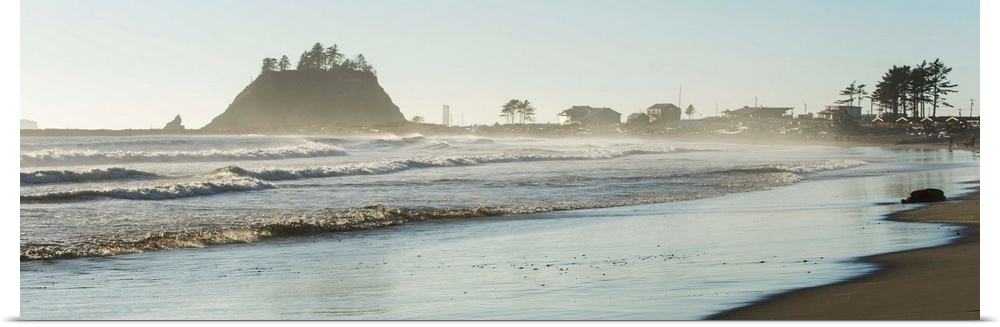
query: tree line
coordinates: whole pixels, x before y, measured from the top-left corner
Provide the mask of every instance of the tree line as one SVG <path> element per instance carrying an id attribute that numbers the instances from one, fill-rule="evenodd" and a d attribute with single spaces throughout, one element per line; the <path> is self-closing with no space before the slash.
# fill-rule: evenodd
<path id="1" fill-rule="evenodd" d="M 535 110 L 536 108 L 527 100 L 512 99 L 502 106 L 502 108 L 500 116 L 506 118 L 508 124 L 514 124 L 519 118 L 520 124 L 524 124 L 527 121 L 534 121 Z"/>
<path id="2" fill-rule="evenodd" d="M 846 98 L 836 102 L 840 104 L 847 104 L 853 106 L 857 100 L 857 106 L 861 106 L 861 101 L 866 98 L 870 100 L 871 107 L 877 107 L 880 115 L 887 111 L 894 117 L 909 115 L 915 117 L 929 116 L 936 116 L 936 110 L 940 107 L 954 107 L 946 101 L 946 95 L 956 92 L 957 85 L 950 82 L 947 76 L 952 70 L 938 58 L 929 64 L 926 60 L 915 66 L 904 65 L 900 66 L 895 65 L 885 73 L 870 94 L 865 89 L 866 85 L 853 82 L 839 93 Z"/>
<path id="3" fill-rule="evenodd" d="M 358 54 L 353 60 L 345 57 L 336 44 L 329 47 L 325 47 L 317 41 L 310 50 L 304 51 L 300 56 L 296 69 L 299 70 L 323 70 L 327 71 L 336 70 L 350 70 L 376 74 L 373 66 L 368 63 L 363 54 Z M 279 59 L 273 58 L 264 58 L 262 62 L 261 74 L 273 71 L 288 71 L 292 64 L 286 54 Z"/>

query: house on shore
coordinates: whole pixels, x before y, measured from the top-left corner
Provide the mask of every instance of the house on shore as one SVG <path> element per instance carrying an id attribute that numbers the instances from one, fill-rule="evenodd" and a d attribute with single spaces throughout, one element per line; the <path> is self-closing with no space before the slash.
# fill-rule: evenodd
<path id="1" fill-rule="evenodd" d="M 646 109 L 646 115 L 651 123 L 664 123 L 680 121 L 682 112 L 681 108 L 671 103 L 657 103 Z"/>
<path id="2" fill-rule="evenodd" d="M 626 122 L 628 124 L 649 124 L 651 121 L 650 117 L 647 114 L 643 113 L 633 113 L 627 117 Z"/>
<path id="3" fill-rule="evenodd" d="M 560 124 L 573 124 L 596 125 L 621 124 L 621 114 L 609 108 L 595 108 L 588 106 L 574 106 L 558 114 Z"/>
<path id="4" fill-rule="evenodd" d="M 834 119 L 838 113 L 842 112 L 846 112 L 850 117 L 855 119 L 862 118 L 862 108 L 859 106 L 825 106 L 825 109 L 818 114 L 820 118 L 829 119 Z"/>
<path id="5" fill-rule="evenodd" d="M 732 110 L 726 110 L 722 112 L 723 116 L 729 118 L 778 118 L 785 117 L 786 113 L 787 112 L 794 109 L 793 107 L 752 107 L 744 106 L 743 108 Z"/>

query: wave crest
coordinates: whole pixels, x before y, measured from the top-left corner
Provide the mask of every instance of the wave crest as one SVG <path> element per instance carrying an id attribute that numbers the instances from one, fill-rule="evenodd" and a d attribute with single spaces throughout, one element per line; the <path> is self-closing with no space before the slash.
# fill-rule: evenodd
<path id="1" fill-rule="evenodd" d="M 230 192 L 243 192 L 275 188 L 275 186 L 260 180 L 248 177 L 229 174 L 228 176 L 215 176 L 213 180 L 163 185 L 154 186 L 122 187 L 49 192 L 37 194 L 21 195 L 20 199 L 21 203 L 45 203 L 82 200 L 89 200 L 101 198 L 113 198 L 135 200 L 164 200 L 216 194 Z"/>
<path id="2" fill-rule="evenodd" d="M 117 167 L 112 168 L 98 169 L 98 168 L 82 171 L 58 170 L 45 170 L 20 173 L 20 181 L 24 184 L 44 184 L 55 183 L 78 182 L 84 182 L 108 180 L 142 179 L 159 177 L 158 175 L 148 172 Z"/>
<path id="3" fill-rule="evenodd" d="M 266 160 L 334 156 L 343 156 L 348 154 L 341 147 L 320 142 L 307 142 L 293 146 L 265 149 L 210 150 L 200 151 L 160 151 L 156 152 L 134 151 L 109 151 L 48 149 L 24 153 L 20 155 L 20 166 L 45 166 L 89 164 L 163 162 L 220 161 L 243 160 Z"/>
<path id="4" fill-rule="evenodd" d="M 781 164 L 760 166 L 744 167 L 740 167 L 726 170 L 721 172 L 728 173 L 740 173 L 747 174 L 770 173 L 791 173 L 800 174 L 813 173 L 851 168 L 869 164 L 868 162 L 855 160 L 833 160 L 831 161 L 809 163 L 789 164 Z"/>
<path id="5" fill-rule="evenodd" d="M 131 238 L 111 238 L 102 240 L 95 237 L 90 237 L 76 244 L 67 243 L 57 244 L 26 244 L 21 246 L 20 261 L 60 259 L 105 256 L 182 248 L 191 248 L 225 244 L 246 243 L 273 238 L 302 236 L 335 232 L 368 229 L 403 224 L 407 222 L 436 219 L 489 217 L 546 211 L 538 208 L 498 208 L 482 207 L 439 210 L 413 210 L 376 205 L 367 207 L 344 209 L 322 209 L 299 212 L 285 212 L 284 216 L 294 216 L 238 228 L 194 230 L 149 233 Z"/>
<path id="6" fill-rule="evenodd" d="M 593 150 L 575 153 L 514 154 L 497 154 L 474 156 L 442 157 L 430 157 L 357 163 L 331 167 L 312 167 L 296 169 L 262 169 L 250 170 L 236 166 L 221 167 L 217 172 L 229 172 L 239 175 L 270 181 L 325 177 L 386 174 L 421 168 L 434 168 L 472 166 L 488 164 L 520 162 L 580 160 L 611 159 L 631 155 L 637 155 L 663 152 L 637 150 L 620 152 L 600 150 Z"/>

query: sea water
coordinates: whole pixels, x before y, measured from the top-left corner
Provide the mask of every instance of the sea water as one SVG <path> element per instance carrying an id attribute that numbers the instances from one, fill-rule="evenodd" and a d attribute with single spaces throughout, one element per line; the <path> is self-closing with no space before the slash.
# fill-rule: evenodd
<path id="1" fill-rule="evenodd" d="M 884 215 L 913 206 L 899 203 L 910 191 L 934 186 L 953 196 L 965 193 L 979 181 L 979 155 L 968 151 L 879 149 L 859 147 L 742 145 L 649 139 L 428 137 L 387 135 L 375 137 L 252 136 L 22 137 L 20 174 L 21 319 L 268 319 L 593 320 L 698 319 L 788 290 L 831 283 L 870 272 L 877 267 L 855 260 L 861 256 L 942 244 L 957 236 L 959 226 L 887 222 Z"/>

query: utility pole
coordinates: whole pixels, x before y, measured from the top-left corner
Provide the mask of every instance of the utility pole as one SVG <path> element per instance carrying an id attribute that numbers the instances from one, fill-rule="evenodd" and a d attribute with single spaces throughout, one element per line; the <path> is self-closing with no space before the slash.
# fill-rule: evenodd
<path id="1" fill-rule="evenodd" d="M 681 97 L 682 85 L 679 85 L 678 99 L 678 103 L 677 106 L 683 110 L 681 102 Z"/>
<path id="2" fill-rule="evenodd" d="M 973 111 L 974 99 L 970 99 L 970 117 L 973 117 Z M 961 117 L 961 114 L 960 115 Z"/>
<path id="3" fill-rule="evenodd" d="M 753 107 L 758 107 L 758 99 L 755 95 L 755 106 Z"/>

